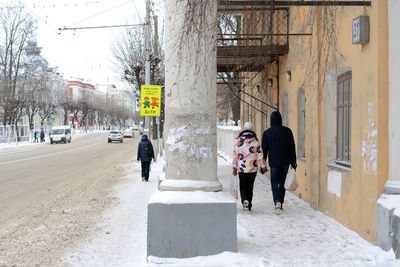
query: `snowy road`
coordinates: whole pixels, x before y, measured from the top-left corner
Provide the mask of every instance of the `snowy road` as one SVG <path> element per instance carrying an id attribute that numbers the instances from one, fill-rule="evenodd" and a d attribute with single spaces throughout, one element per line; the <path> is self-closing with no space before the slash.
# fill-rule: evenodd
<path id="1" fill-rule="evenodd" d="M 42 144 L 0 151 L 0 264 L 23 266 L 33 266 L 37 263 L 41 266 L 50 266 L 54 264 L 58 254 L 63 250 L 74 245 L 84 236 L 88 234 L 102 212 L 116 201 L 108 196 L 108 192 L 122 174 L 121 164 L 129 162 L 135 155 L 137 147 L 138 137 L 133 139 L 124 139 L 124 143 L 107 143 L 107 133 L 93 133 L 72 140 L 71 144 Z"/>

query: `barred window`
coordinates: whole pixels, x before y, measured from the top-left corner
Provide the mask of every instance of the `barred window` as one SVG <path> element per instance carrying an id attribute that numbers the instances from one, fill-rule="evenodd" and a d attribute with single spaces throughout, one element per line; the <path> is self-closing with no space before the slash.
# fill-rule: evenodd
<path id="1" fill-rule="evenodd" d="M 249 104 L 245 104 L 245 113 L 246 121 L 244 122 L 250 121 L 250 111 Z"/>
<path id="2" fill-rule="evenodd" d="M 267 118 L 266 114 L 267 114 L 266 104 L 264 103 L 261 104 L 262 109 L 261 118 L 261 134 L 266 130 L 267 122 Z"/>
<path id="3" fill-rule="evenodd" d="M 351 159 L 351 125 L 352 103 L 352 72 L 351 71 L 344 73 L 337 78 L 337 147 L 336 154 L 337 162 L 346 165 L 350 165 Z"/>

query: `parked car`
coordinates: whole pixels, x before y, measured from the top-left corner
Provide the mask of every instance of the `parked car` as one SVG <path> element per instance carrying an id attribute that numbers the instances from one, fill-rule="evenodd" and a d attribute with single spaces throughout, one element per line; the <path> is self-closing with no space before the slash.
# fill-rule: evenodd
<path id="1" fill-rule="evenodd" d="M 56 143 L 61 143 L 59 142 L 66 143 L 70 143 L 71 141 L 71 130 L 70 126 L 54 126 L 51 131 L 49 135 L 51 144 Z"/>
<path id="2" fill-rule="evenodd" d="M 123 136 L 120 131 L 112 130 L 114 131 L 110 131 L 108 138 L 108 143 L 111 143 L 113 141 L 117 141 L 121 143 L 123 142 Z"/>
<path id="3" fill-rule="evenodd" d="M 126 129 L 123 133 L 123 137 L 132 138 L 134 137 L 134 134 L 132 130 L 130 129 Z"/>

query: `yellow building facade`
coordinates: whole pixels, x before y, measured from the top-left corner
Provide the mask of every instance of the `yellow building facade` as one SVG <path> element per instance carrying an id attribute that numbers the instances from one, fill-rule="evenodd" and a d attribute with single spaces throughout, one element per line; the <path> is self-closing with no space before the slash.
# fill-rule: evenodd
<path id="1" fill-rule="evenodd" d="M 295 194 L 309 203 L 312 207 L 325 213 L 371 242 L 375 241 L 376 204 L 388 179 L 389 162 L 388 113 L 389 96 L 388 53 L 388 0 L 371 0 L 371 6 L 363 7 L 352 6 L 320 7 L 289 7 L 289 19 L 288 52 L 284 55 L 274 57 L 261 71 L 244 72 L 242 84 L 241 123 L 251 121 L 255 126 L 257 135 L 261 136 L 264 130 L 269 127 L 269 114 L 275 110 L 279 110 L 283 118 L 283 124 L 291 128 L 295 138 L 298 160 L 297 177 L 300 185 Z M 369 40 L 363 44 L 353 44 L 354 19 L 361 16 L 369 18 Z M 253 34 L 262 31 L 260 23 L 243 15 L 243 32 Z M 274 35 L 275 41 L 281 35 Z"/>

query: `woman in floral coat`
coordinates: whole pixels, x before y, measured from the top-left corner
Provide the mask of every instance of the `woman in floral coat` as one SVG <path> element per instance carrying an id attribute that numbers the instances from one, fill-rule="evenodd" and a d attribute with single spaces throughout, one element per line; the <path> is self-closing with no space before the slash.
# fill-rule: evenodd
<path id="1" fill-rule="evenodd" d="M 234 153 L 232 165 L 233 165 L 233 174 L 236 176 L 239 172 L 239 180 L 241 201 L 244 209 L 251 210 L 252 206 L 253 190 L 255 178 L 259 167 L 262 174 L 266 172 L 267 170 L 263 157 L 263 153 L 259 142 L 250 122 L 246 122 L 244 126 L 244 130 L 240 133 L 234 147 Z"/>

